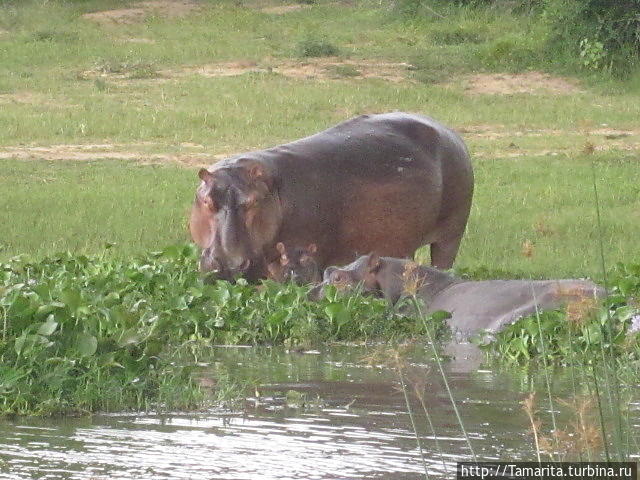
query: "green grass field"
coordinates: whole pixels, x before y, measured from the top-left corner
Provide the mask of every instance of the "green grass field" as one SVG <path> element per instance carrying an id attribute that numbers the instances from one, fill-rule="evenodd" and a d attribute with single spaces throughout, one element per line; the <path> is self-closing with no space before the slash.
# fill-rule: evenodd
<path id="1" fill-rule="evenodd" d="M 197 167 L 234 152 L 264 147 L 308 135 L 359 113 L 404 110 L 428 114 L 461 131 L 476 162 L 476 193 L 472 215 L 456 266 L 489 275 L 600 276 L 596 214 L 592 176 L 594 171 L 602 213 L 602 235 L 607 263 L 638 261 L 640 250 L 640 153 L 640 75 L 621 81 L 574 70 L 565 58 L 548 58 L 541 46 L 545 35 L 534 18 L 491 9 L 449 9 L 436 16 L 407 21 L 391 7 L 374 1 L 326 2 L 264 11 L 287 5 L 283 2 L 202 1 L 180 12 L 161 7 L 126 13 L 135 2 L 93 0 L 84 2 L 0 1 L 0 260 L 23 253 L 40 257 L 56 251 L 101 252 L 106 243 L 115 243 L 111 251 L 120 258 L 187 240 L 186 217 L 196 184 Z M 338 55 L 330 58 L 303 56 L 333 51 Z M 97 13 L 114 8 L 124 16 Z M 546 70 L 550 75 L 531 74 L 531 70 Z M 590 144 L 595 150 L 591 156 L 583 152 Z"/>

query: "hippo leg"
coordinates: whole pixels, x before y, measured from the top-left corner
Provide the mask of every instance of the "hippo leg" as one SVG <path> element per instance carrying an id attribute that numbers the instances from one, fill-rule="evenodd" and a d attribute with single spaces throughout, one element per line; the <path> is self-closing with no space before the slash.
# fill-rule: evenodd
<path id="1" fill-rule="evenodd" d="M 455 259 L 464 233 L 464 228 L 456 235 L 452 235 L 436 241 L 432 243 L 430 248 L 431 254 L 431 265 L 436 268 L 443 270 L 446 270 L 452 268 Z"/>

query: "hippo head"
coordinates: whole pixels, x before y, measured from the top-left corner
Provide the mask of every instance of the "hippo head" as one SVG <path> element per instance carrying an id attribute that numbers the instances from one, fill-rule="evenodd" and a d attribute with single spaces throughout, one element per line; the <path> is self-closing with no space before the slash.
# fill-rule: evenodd
<path id="1" fill-rule="evenodd" d="M 240 158 L 235 160 L 222 163 L 211 170 L 201 169 L 199 173 L 200 182 L 192 209 L 190 221 L 190 229 L 193 240 L 203 249 L 200 261 L 200 269 L 204 272 L 214 272 L 217 278 L 230 280 L 240 275 L 253 282 L 267 275 L 264 254 L 265 249 L 271 248 L 281 223 L 282 211 L 272 175 L 264 164 L 256 160 Z"/>
<path id="2" fill-rule="evenodd" d="M 280 255 L 276 262 L 269 264 L 268 268 L 270 278 L 282 282 L 290 281 L 295 283 L 302 284 L 319 283 L 321 280 L 320 270 L 316 260 L 317 247 L 315 243 L 310 244 L 307 248 L 299 247 L 288 248 L 283 243 L 279 242 L 275 245 Z"/>
<path id="3" fill-rule="evenodd" d="M 323 276 L 323 282 L 310 291 L 310 298 L 316 300 L 321 299 L 324 295 L 324 287 L 327 285 L 334 285 L 340 290 L 346 291 L 360 288 L 363 293 L 380 296 L 382 291 L 378 278 L 378 273 L 381 266 L 381 259 L 379 255 L 375 253 L 359 257 L 357 260 L 343 267 L 338 267 L 332 266 L 325 269 Z"/>

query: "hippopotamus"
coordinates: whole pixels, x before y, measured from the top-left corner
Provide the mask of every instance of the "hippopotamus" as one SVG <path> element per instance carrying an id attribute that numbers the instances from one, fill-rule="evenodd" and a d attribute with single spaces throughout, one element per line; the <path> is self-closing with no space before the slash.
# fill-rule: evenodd
<path id="1" fill-rule="evenodd" d="M 280 254 L 278 260 L 268 265 L 268 278 L 280 282 L 292 282 L 300 284 L 314 284 L 319 283 L 322 279 L 321 271 L 317 264 L 315 257 L 318 248 L 314 242 L 306 247 L 287 247 L 281 242 L 277 242 L 276 248 Z"/>
<path id="2" fill-rule="evenodd" d="M 424 301 L 427 314 L 442 310 L 451 313 L 448 324 L 458 335 L 459 339 L 467 338 L 481 331 L 496 332 L 519 319 L 539 312 L 558 309 L 572 302 L 587 299 L 599 299 L 606 296 L 605 290 L 589 280 L 572 279 L 552 280 L 495 280 L 477 281 L 465 280 L 435 268 L 418 265 L 407 259 L 382 257 L 374 253 L 360 257 L 350 264 L 343 267 L 330 267 L 325 270 L 323 283 L 311 291 L 311 297 L 316 299 L 321 297 L 324 285 L 331 284 L 341 287 L 352 288 L 359 285 L 363 292 L 380 296 L 395 304 L 408 290 Z"/>
<path id="3" fill-rule="evenodd" d="M 317 246 L 316 260 L 320 268 L 353 261 L 359 253 L 375 250 L 384 255 L 399 257 L 411 256 L 419 246 L 430 244 L 432 265 L 441 268 L 450 268 L 454 262 L 468 219 L 473 193 L 473 173 L 467 147 L 455 132 L 430 118 L 415 114 L 397 112 L 358 116 L 314 135 L 275 147 L 236 155 L 199 172 L 200 181 L 192 208 L 189 225 L 192 238 L 202 249 L 200 269 L 222 279 L 232 279 L 240 275 L 253 282 L 268 275 L 267 265 L 277 260 L 279 253 L 275 246 L 279 242 L 289 245 L 306 245 L 315 242 Z"/>

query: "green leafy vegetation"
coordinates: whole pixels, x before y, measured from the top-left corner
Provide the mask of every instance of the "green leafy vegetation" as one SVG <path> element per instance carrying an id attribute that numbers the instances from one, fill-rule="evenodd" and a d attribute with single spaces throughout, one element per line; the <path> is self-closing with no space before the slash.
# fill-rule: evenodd
<path id="1" fill-rule="evenodd" d="M 554 0 L 547 2 L 543 12 L 551 28 L 550 43 L 553 47 L 568 49 L 573 53 L 579 48 L 584 67 L 595 70 L 606 69 L 617 75 L 627 75 L 636 70 L 640 64 L 640 0 L 624 0 L 613 2 L 605 0 L 588 0 L 577 2 L 566 0 Z"/>
<path id="2" fill-rule="evenodd" d="M 337 47 L 326 38 L 320 38 L 313 36 L 308 36 L 298 43 L 298 52 L 301 57 L 315 57 L 336 56 L 340 54 L 339 48 Z"/>
<path id="3" fill-rule="evenodd" d="M 410 21 L 426 22 L 434 26 L 435 38 L 445 45 L 466 44 L 485 44 L 484 52 L 480 53 L 490 67 L 511 65 L 517 68 L 561 68 L 571 65 L 575 71 L 583 68 L 594 71 L 601 71 L 618 76 L 625 76 L 637 71 L 640 61 L 640 1 L 628 0 L 613 2 L 606 0 L 460 0 L 456 2 L 448 2 L 437 0 L 398 0 L 395 7 L 396 14 Z M 498 22 L 504 24 L 506 19 L 519 19 L 524 30 L 512 32 L 505 30 L 502 34 L 489 32 L 485 25 L 477 21 L 488 14 L 498 18 Z"/>
<path id="4" fill-rule="evenodd" d="M 241 281 L 233 285 L 226 282 L 204 283 L 197 271 L 195 247 L 189 245 L 168 247 L 164 251 L 126 262 L 108 259 L 108 253 L 92 257 L 64 254 L 34 262 L 21 255 L 0 266 L 0 413 L 41 414 L 89 412 L 100 410 L 194 408 L 215 400 L 204 395 L 192 376 L 198 359 L 210 357 L 212 344 L 287 344 L 291 346 L 311 345 L 327 341 L 412 337 L 423 333 L 423 323 L 392 311 L 383 300 L 357 295 L 342 297 L 333 289 L 322 302 L 308 302 L 306 288 L 267 282 L 257 289 Z"/>
<path id="5" fill-rule="evenodd" d="M 185 223 L 197 180 L 196 168 L 228 154 L 274 145 L 305 136 L 361 113 L 400 110 L 429 114 L 461 132 L 474 158 L 476 188 L 473 209 L 456 267 L 474 278 L 550 278 L 590 276 L 602 282 L 596 246 L 603 241 L 606 260 L 630 264 L 638 259 L 640 182 L 637 121 L 640 109 L 633 12 L 638 2 L 503 0 L 479 1 L 397 0 L 392 7 L 381 1 L 338 2 L 315 0 L 312 7 L 269 14 L 251 2 L 201 1 L 197 11 L 178 18 L 152 14 L 139 21 L 94 23 L 82 14 L 132 5 L 126 0 L 68 2 L 5 1 L 0 12 L 0 204 L 2 283 L 0 289 L 0 411 L 7 413 L 48 413 L 145 408 L 193 408 L 209 402 L 197 381 L 196 360 L 209 357 L 212 343 L 306 346 L 318 342 L 419 336 L 427 332 L 413 319 L 395 313 L 377 299 L 330 295 L 323 303 L 309 304 L 304 288 L 266 284 L 261 291 L 244 284 L 204 283 L 197 274 L 191 247 L 172 247 L 155 256 L 143 253 L 189 239 Z M 551 312 L 508 328 L 491 347 L 514 362 L 543 358 L 554 364 L 611 354 L 622 360 L 636 361 L 635 307 L 614 296 L 609 319 L 605 311 L 571 324 L 563 312 Z M 525 79 L 531 69 L 572 75 L 561 92 L 545 82 L 556 79 L 538 75 L 521 89 L 486 89 L 493 81 Z M 599 185 L 603 230 L 597 231 L 591 177 L 593 164 Z M 638 275 L 628 266 L 628 274 L 615 280 L 616 291 L 629 297 Z M 228 371 L 217 372 L 216 392 L 237 392 Z M 322 66 L 328 54 L 350 59 L 344 64 Z M 9 259 L 25 252 L 34 258 Z"/>

